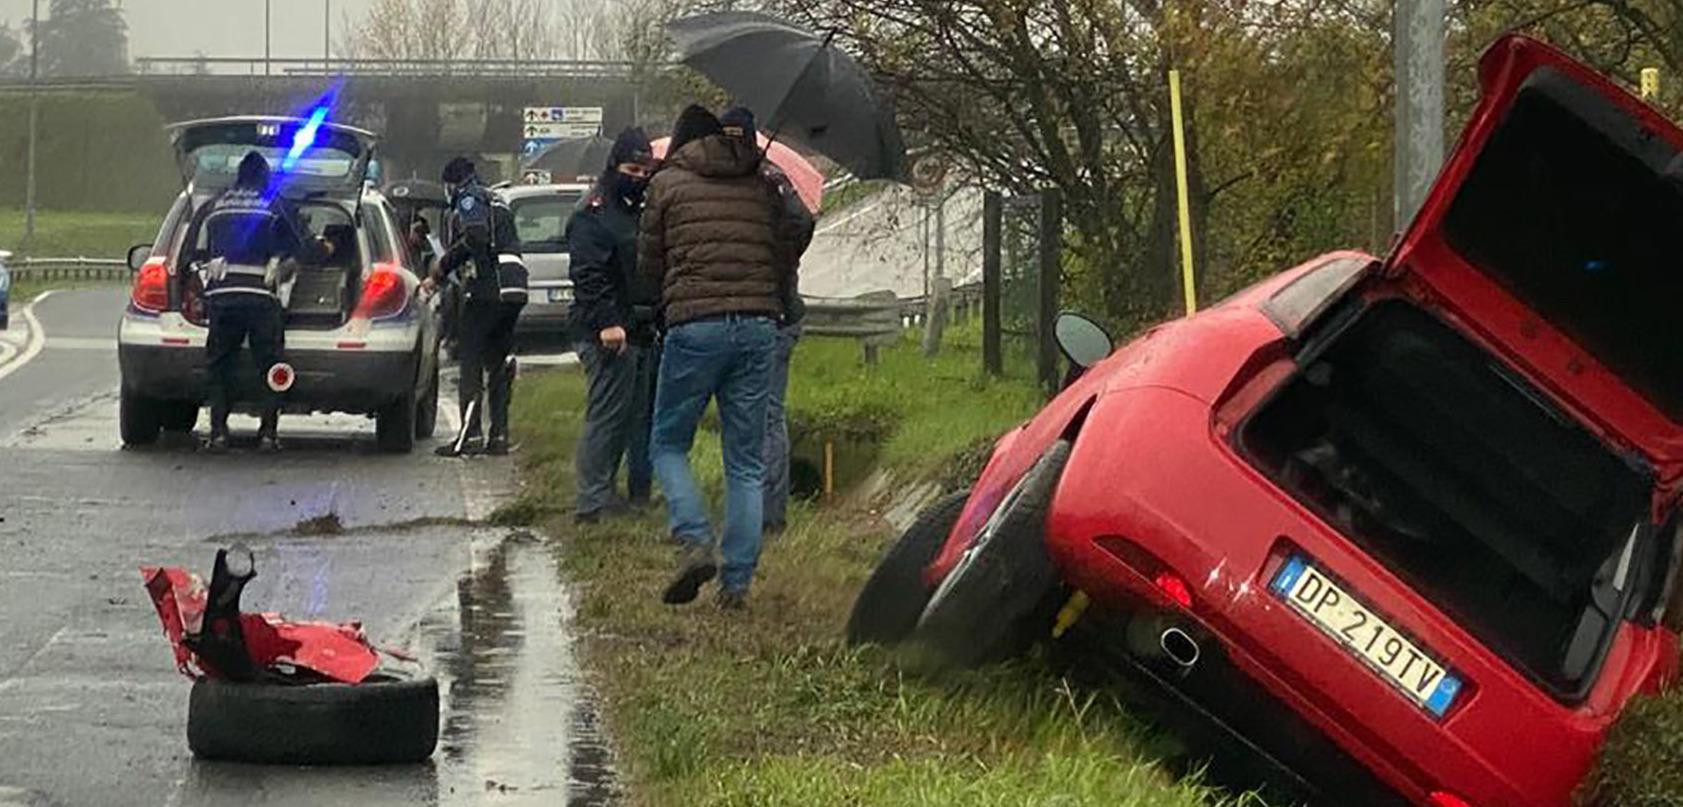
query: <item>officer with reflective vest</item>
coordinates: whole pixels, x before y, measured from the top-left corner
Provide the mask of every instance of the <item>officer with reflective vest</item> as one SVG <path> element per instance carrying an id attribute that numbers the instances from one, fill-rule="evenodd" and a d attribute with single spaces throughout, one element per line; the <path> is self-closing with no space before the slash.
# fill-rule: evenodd
<path id="1" fill-rule="evenodd" d="M 206 258 L 195 266 L 203 287 L 209 318 L 207 346 L 211 432 L 207 448 L 215 452 L 226 451 L 231 392 L 240 387 L 236 372 L 240 347 L 248 341 L 260 378 L 257 384 L 262 400 L 259 451 L 278 451 L 278 422 L 281 394 L 291 383 L 291 368 L 283 365 L 284 327 L 282 305 L 276 291 L 281 274 L 293 264 L 283 263 L 288 258 L 313 262 L 325 261 L 333 246 L 302 235 L 295 209 L 279 193 L 267 160 L 254 150 L 240 162 L 235 184 L 214 197 L 198 226 L 205 232 Z M 197 243 L 197 232 L 189 234 L 188 244 Z"/>
<path id="2" fill-rule="evenodd" d="M 488 386 L 489 436 L 482 442 L 485 453 L 500 455 L 509 452 L 508 407 L 514 369 L 513 352 L 516 320 L 527 299 L 527 274 L 511 209 L 480 182 L 472 161 L 459 156 L 446 165 L 442 178 L 450 193 L 449 233 L 453 239 L 426 285 L 429 291 L 453 273 L 458 274 L 464 293 L 457 352 L 460 363 L 459 402 L 463 425 L 453 441 L 435 450 L 440 456 L 459 456 L 474 450 L 481 444 L 480 398 Z"/>

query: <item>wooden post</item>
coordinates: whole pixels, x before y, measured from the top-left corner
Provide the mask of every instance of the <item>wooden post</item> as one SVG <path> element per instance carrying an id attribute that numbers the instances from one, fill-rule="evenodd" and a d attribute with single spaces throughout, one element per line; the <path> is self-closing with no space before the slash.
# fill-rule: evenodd
<path id="1" fill-rule="evenodd" d="M 1001 314 L 1002 228 L 1002 198 L 997 191 L 989 191 L 984 194 L 983 217 L 982 343 L 984 371 L 995 376 L 1002 375 L 1003 369 L 1001 337 L 1002 322 Z"/>
<path id="2" fill-rule="evenodd" d="M 1038 309 L 1036 337 L 1038 344 L 1038 378 L 1049 395 L 1059 387 L 1058 357 L 1059 353 L 1055 337 L 1055 323 L 1059 307 L 1062 242 L 1062 224 L 1061 197 L 1056 189 L 1048 189 L 1041 193 L 1039 246 Z"/>
<path id="3" fill-rule="evenodd" d="M 825 442 L 824 453 L 824 496 L 825 500 L 832 498 L 834 491 L 834 440 L 827 438 Z"/>

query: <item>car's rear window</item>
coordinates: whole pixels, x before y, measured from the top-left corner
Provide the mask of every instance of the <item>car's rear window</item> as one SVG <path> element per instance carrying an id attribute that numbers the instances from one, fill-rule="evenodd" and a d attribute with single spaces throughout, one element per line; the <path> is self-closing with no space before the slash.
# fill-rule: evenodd
<path id="1" fill-rule="evenodd" d="M 574 192 L 513 200 L 510 205 L 515 221 L 523 252 L 528 253 L 561 253 L 566 251 L 565 226 L 582 194 Z"/>
<path id="2" fill-rule="evenodd" d="M 1683 154 L 1604 97 L 1546 69 L 1527 82 L 1453 202 L 1442 226 L 1453 248 L 1606 365 L 1673 420 L 1683 422 L 1683 331 L 1676 314 L 1683 294 Z"/>

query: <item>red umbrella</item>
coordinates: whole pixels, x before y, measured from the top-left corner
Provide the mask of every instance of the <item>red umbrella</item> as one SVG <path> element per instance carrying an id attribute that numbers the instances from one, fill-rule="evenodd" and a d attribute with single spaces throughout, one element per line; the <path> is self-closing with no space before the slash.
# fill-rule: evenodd
<path id="1" fill-rule="evenodd" d="M 815 215 L 819 213 L 825 179 L 822 173 L 794 149 L 779 142 L 770 141 L 762 132 L 758 137 L 761 148 L 766 150 L 766 157 L 789 178 L 805 206 Z M 657 159 L 664 159 L 671 137 L 663 137 L 652 141 L 653 156 Z"/>

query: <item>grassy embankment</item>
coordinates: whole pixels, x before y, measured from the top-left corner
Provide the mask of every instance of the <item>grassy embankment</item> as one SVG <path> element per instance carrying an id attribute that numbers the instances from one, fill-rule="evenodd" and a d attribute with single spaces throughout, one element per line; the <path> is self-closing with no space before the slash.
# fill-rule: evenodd
<path id="1" fill-rule="evenodd" d="M 0 209 L 0 249 L 14 252 L 14 260 L 25 255 L 58 258 L 76 257 L 124 259 L 130 246 L 154 240 L 163 214 L 101 213 L 48 210 L 38 211 L 34 241 L 26 253 L 18 248 L 23 238 L 25 216 L 21 209 Z M 45 288 L 62 288 L 86 284 L 91 281 L 51 281 L 17 280 L 10 296 L 15 311 Z"/>
<path id="2" fill-rule="evenodd" d="M 525 378 L 516 394 L 516 431 L 523 443 L 526 494 L 502 516 L 542 524 L 558 539 L 554 549 L 578 596 L 578 620 L 589 668 L 606 704 L 634 805 L 1141 805 L 1187 807 L 1220 803 L 1220 798 L 1191 782 L 1177 781 L 1154 762 L 1162 749 L 1107 696 L 1073 687 L 1032 661 L 933 682 L 905 674 L 880 650 L 847 648 L 839 638 L 853 597 L 892 533 L 862 502 L 799 507 L 785 536 L 769 540 L 748 611 L 721 614 L 706 599 L 676 610 L 656 600 L 672 563 L 660 517 L 579 530 L 568 521 L 572 492 L 572 453 L 583 406 L 583 379 L 573 371 Z M 938 360 L 925 360 L 910 341 L 884 352 L 882 366 L 867 372 L 853 343 L 813 339 L 803 342 L 794 360 L 792 406 L 805 430 L 846 429 L 882 442 L 878 459 L 904 478 L 947 475 L 977 444 L 1034 411 L 1040 399 L 1027 379 L 981 380 L 975 335 L 959 331 Z M 716 436 L 704 431 L 696 451 L 697 468 L 716 501 L 720 484 Z"/>

